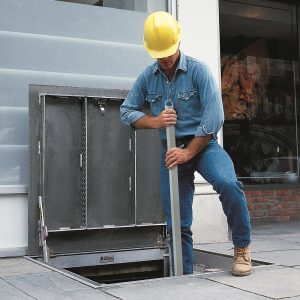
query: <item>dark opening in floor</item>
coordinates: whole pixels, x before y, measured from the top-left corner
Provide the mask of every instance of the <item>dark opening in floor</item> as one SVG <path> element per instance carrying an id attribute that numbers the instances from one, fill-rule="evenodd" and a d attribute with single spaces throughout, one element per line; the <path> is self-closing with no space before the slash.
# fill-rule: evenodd
<path id="1" fill-rule="evenodd" d="M 146 262 L 141 262 L 127 263 L 107 265 L 101 265 L 71 268 L 65 268 L 69 271 L 96 282 L 101 283 L 109 284 L 114 283 L 124 282 L 157 278 L 164 277 L 164 266 L 162 261 L 148 261 Z"/>

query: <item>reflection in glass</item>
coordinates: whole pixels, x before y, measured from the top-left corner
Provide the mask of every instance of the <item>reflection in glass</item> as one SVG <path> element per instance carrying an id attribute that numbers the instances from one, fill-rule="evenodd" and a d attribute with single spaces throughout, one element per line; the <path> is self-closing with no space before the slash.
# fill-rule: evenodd
<path id="1" fill-rule="evenodd" d="M 222 68 L 222 95 L 225 117 L 225 122 L 223 132 L 224 147 L 233 159 L 238 177 L 245 183 L 292 183 L 298 181 L 298 157 L 297 152 L 295 92 L 293 50 L 293 24 L 291 6 L 287 10 L 243 4 L 224 1 L 220 1 L 221 62 Z"/>

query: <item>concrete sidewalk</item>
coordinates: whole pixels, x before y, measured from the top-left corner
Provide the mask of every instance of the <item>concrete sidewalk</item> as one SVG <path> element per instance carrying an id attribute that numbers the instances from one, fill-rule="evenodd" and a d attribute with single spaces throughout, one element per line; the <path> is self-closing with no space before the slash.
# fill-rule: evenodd
<path id="1" fill-rule="evenodd" d="M 23 258 L 6 258 L 0 259 L 0 300 L 23 299 L 62 299 L 97 299 L 110 300 L 114 299 L 125 300 L 155 300 L 163 298 L 164 300 L 175 299 L 185 300 L 214 299 L 259 299 L 281 299 L 300 300 L 300 222 L 280 224 L 263 225 L 254 227 L 252 238 L 253 259 L 270 263 L 272 265 L 262 265 L 254 267 L 252 276 L 239 278 L 231 275 L 229 271 L 220 271 L 196 274 L 188 276 L 165 278 L 108 285 L 102 285 L 98 288 L 94 288 L 50 269 Z M 203 244 L 194 246 L 210 253 L 216 253 L 226 255 L 232 254 L 232 243 L 219 243 L 217 244 Z"/>

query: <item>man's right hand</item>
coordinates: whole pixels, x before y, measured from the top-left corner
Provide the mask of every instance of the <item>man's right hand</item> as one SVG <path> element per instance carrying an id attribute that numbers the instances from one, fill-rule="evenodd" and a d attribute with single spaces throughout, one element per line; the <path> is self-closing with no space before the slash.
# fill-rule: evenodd
<path id="1" fill-rule="evenodd" d="M 176 125 L 177 119 L 177 115 L 175 110 L 171 109 L 165 109 L 167 110 L 163 110 L 156 118 L 157 124 L 157 128 L 165 128 L 169 125 Z"/>

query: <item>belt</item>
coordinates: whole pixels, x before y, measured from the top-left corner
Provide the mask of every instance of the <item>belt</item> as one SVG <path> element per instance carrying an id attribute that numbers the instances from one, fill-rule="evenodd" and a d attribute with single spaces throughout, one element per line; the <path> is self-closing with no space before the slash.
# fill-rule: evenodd
<path id="1" fill-rule="evenodd" d="M 188 143 L 193 139 L 194 139 L 195 136 L 193 135 L 186 135 L 188 136 L 176 137 L 176 142 L 179 141 L 177 142 Z"/>
<path id="2" fill-rule="evenodd" d="M 179 147 L 185 148 L 194 138 L 194 135 L 188 135 L 186 136 L 176 137 L 176 146 Z M 161 140 L 163 147 L 166 147 L 167 145 L 167 140 L 165 139 L 163 139 Z"/>

